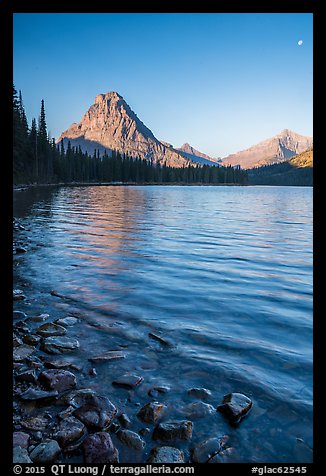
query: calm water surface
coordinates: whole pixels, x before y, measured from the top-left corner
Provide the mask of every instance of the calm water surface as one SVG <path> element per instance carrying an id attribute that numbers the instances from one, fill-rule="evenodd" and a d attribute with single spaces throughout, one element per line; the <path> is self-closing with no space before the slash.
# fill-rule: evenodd
<path id="1" fill-rule="evenodd" d="M 169 408 L 167 417 L 184 418 L 184 406 L 190 402 L 186 390 L 194 386 L 204 386 L 213 392 L 212 404 L 218 405 L 227 392 L 236 391 L 247 394 L 255 402 L 252 411 L 237 428 L 230 427 L 220 414 L 194 421 L 193 444 L 211 436 L 228 434 L 230 446 L 235 448 L 233 461 L 282 462 L 308 462 L 312 460 L 312 188 L 274 187 L 91 186 L 37 188 L 14 193 L 14 213 L 28 229 L 20 235 L 28 242 L 28 253 L 15 256 L 15 285 L 25 284 L 29 299 L 16 306 L 29 314 L 37 311 L 56 316 L 74 312 L 81 316 L 82 323 L 75 332 L 82 346 L 71 358 L 85 363 L 91 353 L 124 347 L 127 351 L 127 359 L 97 366 L 98 375 L 91 380 L 83 373 L 79 382 L 110 396 L 132 414 L 132 405 L 148 402 L 147 390 L 154 384 L 169 384 L 172 390 L 162 398 Z M 144 376 L 144 383 L 130 396 L 125 390 L 123 395 L 111 385 L 112 379 L 125 371 L 134 371 Z M 174 345 L 166 348 L 148 336 L 152 331 Z M 61 299 L 49 294 L 52 289 L 69 299 Z M 148 438 L 148 451 L 153 443 Z"/>

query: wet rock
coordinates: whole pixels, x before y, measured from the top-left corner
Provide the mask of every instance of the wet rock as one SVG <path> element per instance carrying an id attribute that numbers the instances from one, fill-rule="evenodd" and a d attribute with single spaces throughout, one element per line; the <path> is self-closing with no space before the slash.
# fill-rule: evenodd
<path id="1" fill-rule="evenodd" d="M 102 429 L 110 425 L 116 415 L 117 411 L 116 407 L 113 405 L 107 397 L 99 396 L 92 396 L 89 401 L 75 410 L 74 415 L 85 424 L 88 428 L 97 429 Z"/>
<path id="2" fill-rule="evenodd" d="M 141 436 L 145 436 L 149 434 L 150 432 L 151 434 L 151 432 L 150 428 L 146 428 L 148 427 L 144 428 L 141 428 L 138 432 Z"/>
<path id="3" fill-rule="evenodd" d="M 26 297 L 23 292 L 23 291 L 18 289 L 14 289 L 13 292 L 13 300 L 18 301 L 18 300 L 22 300 L 26 299 Z"/>
<path id="4" fill-rule="evenodd" d="M 86 438 L 83 443 L 83 447 L 86 465 L 87 464 L 117 463 L 119 462 L 119 455 L 118 451 L 114 446 L 111 438 L 109 434 L 104 432 L 99 432 L 91 435 Z"/>
<path id="5" fill-rule="evenodd" d="M 154 386 L 148 391 L 148 395 L 154 398 L 157 398 L 160 394 L 164 394 L 169 392 L 171 390 L 169 386 Z"/>
<path id="6" fill-rule="evenodd" d="M 25 333 L 30 333 L 31 328 L 27 325 L 26 321 L 17 321 L 13 326 L 15 330 L 21 333 L 27 334 Z"/>
<path id="7" fill-rule="evenodd" d="M 193 422 L 185 420 L 179 421 L 170 421 L 158 424 L 155 428 L 153 434 L 153 439 L 156 440 L 166 441 L 170 441 L 178 439 L 183 440 L 188 440 L 192 438 Z"/>
<path id="8" fill-rule="evenodd" d="M 21 338 L 14 334 L 13 337 L 13 347 L 17 347 L 23 345 L 23 342 Z"/>
<path id="9" fill-rule="evenodd" d="M 112 422 L 109 427 L 109 429 L 108 429 L 110 433 L 116 433 L 120 430 L 120 426 L 114 422 Z"/>
<path id="10" fill-rule="evenodd" d="M 94 363 L 98 363 L 108 361 L 118 360 L 123 359 L 126 357 L 125 353 L 124 353 L 120 351 L 106 351 L 104 353 L 90 357 L 88 360 Z"/>
<path id="11" fill-rule="evenodd" d="M 13 450 L 13 463 L 15 464 L 28 463 L 32 463 L 32 461 L 29 456 L 28 452 L 26 448 L 21 448 L 20 446 L 16 446 Z"/>
<path id="12" fill-rule="evenodd" d="M 204 441 L 195 447 L 192 453 L 192 461 L 196 463 L 207 463 L 209 459 L 221 451 L 221 443 L 219 438 L 211 438 Z"/>
<path id="13" fill-rule="evenodd" d="M 118 431 L 117 436 L 122 443 L 129 447 L 139 451 L 143 449 L 144 448 L 146 444 L 144 440 L 136 433 L 130 430 L 127 430 L 123 429 L 123 430 Z"/>
<path id="14" fill-rule="evenodd" d="M 15 249 L 16 253 L 19 254 L 26 253 L 27 251 L 27 249 L 21 246 L 17 246 Z"/>
<path id="15" fill-rule="evenodd" d="M 192 388 L 188 390 L 188 395 L 192 397 L 197 399 L 204 400 L 208 399 L 212 397 L 212 395 L 211 391 L 205 388 Z"/>
<path id="16" fill-rule="evenodd" d="M 43 364 L 41 360 L 36 356 L 33 356 L 33 355 L 26 358 L 25 361 L 29 367 L 36 368 L 44 367 L 43 366 Z"/>
<path id="17" fill-rule="evenodd" d="M 122 376 L 113 381 L 113 385 L 128 389 L 132 389 L 139 385 L 143 382 L 144 378 L 133 374 L 126 374 Z"/>
<path id="18" fill-rule="evenodd" d="M 58 413 L 58 417 L 63 420 L 72 415 L 76 407 L 70 406 Z"/>
<path id="19" fill-rule="evenodd" d="M 27 314 L 25 312 L 19 311 L 13 311 L 13 319 L 16 320 L 23 320 L 27 318 Z"/>
<path id="20" fill-rule="evenodd" d="M 232 447 L 228 447 L 221 451 L 210 459 L 209 459 L 208 463 L 212 463 L 210 464 L 217 463 L 226 463 L 231 462 L 230 458 L 233 456 L 234 450 Z"/>
<path id="21" fill-rule="evenodd" d="M 36 329 L 36 333 L 42 336 L 43 337 L 57 336 L 61 336 L 65 335 L 67 331 L 66 328 L 60 325 L 53 323 L 45 323 Z"/>
<path id="22" fill-rule="evenodd" d="M 14 432 L 13 435 L 13 447 L 19 446 L 22 448 L 28 448 L 29 444 L 30 437 L 29 434 L 22 432 Z"/>
<path id="23" fill-rule="evenodd" d="M 68 327 L 73 326 L 78 322 L 78 319 L 72 316 L 66 316 L 68 317 L 58 319 L 54 322 L 59 325 Z"/>
<path id="24" fill-rule="evenodd" d="M 49 369 L 42 372 L 39 377 L 39 381 L 47 388 L 51 390 L 57 390 L 58 392 L 62 392 L 76 387 L 77 383 L 76 377 L 73 373 L 66 370 L 56 369 Z"/>
<path id="25" fill-rule="evenodd" d="M 49 314 L 43 313 L 42 314 L 34 316 L 28 317 L 26 320 L 27 323 L 32 322 L 30 323 L 38 322 L 42 322 L 46 320 L 50 317 Z"/>
<path id="26" fill-rule="evenodd" d="M 87 374 L 88 372 L 88 375 L 92 376 L 96 376 L 97 374 L 97 372 L 95 368 L 89 368 Z"/>
<path id="27" fill-rule="evenodd" d="M 44 362 L 44 366 L 48 368 L 57 369 L 65 369 L 71 367 L 71 363 L 69 361 L 57 359 L 52 359 Z"/>
<path id="28" fill-rule="evenodd" d="M 223 414 L 231 423 L 238 423 L 249 411 L 253 405 L 251 399 L 245 395 L 240 393 L 231 393 L 224 396 L 222 404 L 217 407 L 217 410 Z"/>
<path id="29" fill-rule="evenodd" d="M 130 428 L 132 425 L 132 423 L 130 419 L 127 414 L 123 413 L 120 416 L 119 414 L 118 420 L 122 427 L 125 428 Z"/>
<path id="30" fill-rule="evenodd" d="M 162 415 L 164 411 L 167 407 L 164 405 L 158 402 L 150 402 L 141 408 L 137 414 L 138 418 L 140 418 L 143 422 L 155 424 Z"/>
<path id="31" fill-rule="evenodd" d="M 36 400 L 42 400 L 46 399 L 55 398 L 59 395 L 57 391 L 45 391 L 38 389 L 32 388 L 30 388 L 24 392 L 20 394 L 20 398 L 23 400 L 31 401 Z"/>
<path id="32" fill-rule="evenodd" d="M 55 437 L 63 448 L 71 450 L 76 449 L 82 442 L 87 433 L 87 430 L 84 424 L 78 419 L 73 416 L 69 416 L 60 423 L 58 430 L 55 434 Z"/>
<path id="33" fill-rule="evenodd" d="M 50 463 L 56 460 L 56 458 L 61 454 L 61 449 L 57 441 L 52 439 L 48 439 L 36 446 L 31 453 L 30 457 L 34 463 Z"/>
<path id="34" fill-rule="evenodd" d="M 79 348 L 79 343 L 77 339 L 67 337 L 63 337 L 59 336 L 57 337 L 48 337 L 43 341 L 42 346 L 42 350 L 48 353 L 53 354 L 60 354 L 65 352 L 69 352 Z"/>
<path id="35" fill-rule="evenodd" d="M 37 376 L 35 370 L 29 369 L 19 373 L 16 375 L 16 379 L 19 381 L 23 381 L 30 382 L 36 384 L 37 382 Z"/>
<path id="36" fill-rule="evenodd" d="M 70 405 L 76 408 L 91 402 L 96 395 L 96 392 L 93 390 L 88 388 L 86 389 L 81 389 L 72 391 L 62 397 L 62 403 Z"/>
<path id="37" fill-rule="evenodd" d="M 13 360 L 16 362 L 20 362 L 22 361 L 32 354 L 35 350 L 36 349 L 32 346 L 26 345 L 22 345 L 15 347 L 13 350 Z"/>
<path id="38" fill-rule="evenodd" d="M 183 410 L 189 418 L 194 419 L 198 419 L 207 417 L 208 415 L 215 414 L 216 412 L 215 408 L 211 405 L 200 401 L 199 402 L 195 402 L 185 406 Z"/>
<path id="39" fill-rule="evenodd" d="M 37 346 L 39 343 L 41 339 L 40 337 L 32 334 L 28 334 L 23 337 L 23 340 L 25 344 L 33 346 Z"/>
<path id="40" fill-rule="evenodd" d="M 158 447 L 152 449 L 149 457 L 148 462 L 161 464 L 162 463 L 184 463 L 184 456 L 183 452 L 176 448 L 168 446 L 164 446 Z"/>
<path id="41" fill-rule="evenodd" d="M 38 431 L 46 429 L 49 426 L 50 420 L 48 417 L 44 416 L 40 415 L 42 416 L 33 416 L 25 419 L 21 421 L 21 425 L 26 429 L 33 431 Z"/>

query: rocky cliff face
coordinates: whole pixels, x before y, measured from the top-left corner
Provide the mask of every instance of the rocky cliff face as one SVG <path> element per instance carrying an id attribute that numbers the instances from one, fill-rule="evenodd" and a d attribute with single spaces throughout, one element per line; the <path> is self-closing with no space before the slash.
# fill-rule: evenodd
<path id="1" fill-rule="evenodd" d="M 287 129 L 284 129 L 281 133 L 271 138 L 261 142 L 245 150 L 228 156 L 222 159 L 223 165 L 239 165 L 245 169 L 269 164 L 282 162 L 313 147 L 313 141 L 312 137 L 303 136 Z"/>
<path id="2" fill-rule="evenodd" d="M 179 152 L 156 139 L 152 132 L 139 119 L 122 97 L 116 92 L 109 92 L 105 94 L 100 94 L 96 96 L 94 104 L 90 107 L 78 124 L 74 123 L 64 132 L 61 135 L 57 142 L 63 141 L 65 146 L 69 139 L 72 146 L 81 146 L 82 150 L 92 154 L 96 148 L 103 154 L 105 150 L 109 153 L 114 149 L 134 157 L 140 157 L 148 160 L 154 163 L 166 164 L 170 166 L 181 167 L 188 164 L 189 160 L 180 154 Z"/>

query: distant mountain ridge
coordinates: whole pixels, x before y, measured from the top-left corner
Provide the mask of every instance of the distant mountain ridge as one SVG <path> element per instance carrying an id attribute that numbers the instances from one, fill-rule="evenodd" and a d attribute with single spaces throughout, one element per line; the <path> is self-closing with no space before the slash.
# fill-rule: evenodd
<path id="1" fill-rule="evenodd" d="M 105 94 L 99 94 L 95 97 L 95 101 L 84 115 L 79 123 L 74 123 L 65 131 L 60 136 L 57 143 L 63 142 L 64 146 L 70 141 L 71 145 L 76 147 L 80 146 L 82 150 L 92 154 L 96 148 L 102 156 L 106 150 L 109 155 L 112 150 L 117 150 L 121 153 L 125 153 L 134 157 L 139 157 L 148 160 L 153 163 L 165 164 L 169 166 L 178 167 L 186 166 L 191 163 L 190 160 L 172 147 L 169 147 L 157 139 L 152 132 L 137 116 L 131 109 L 122 96 L 115 92 L 109 92 Z"/>
<path id="2" fill-rule="evenodd" d="M 221 159 L 219 158 L 213 158 L 206 154 L 199 151 L 194 148 L 188 143 L 184 143 L 181 147 L 176 149 L 177 150 L 181 152 L 181 153 L 192 161 L 203 165 L 221 165 Z"/>
<path id="3" fill-rule="evenodd" d="M 245 150 L 227 156 L 222 159 L 222 165 L 240 165 L 241 167 L 246 169 L 274 163 L 282 162 L 313 147 L 313 137 L 303 136 L 288 129 L 285 129 L 277 135 L 256 144 Z"/>

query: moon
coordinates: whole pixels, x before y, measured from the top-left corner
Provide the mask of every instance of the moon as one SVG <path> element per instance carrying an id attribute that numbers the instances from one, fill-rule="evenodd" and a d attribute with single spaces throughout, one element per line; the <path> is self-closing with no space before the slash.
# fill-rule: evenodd
<path id="1" fill-rule="evenodd" d="M 299 40 L 298 43 L 299 47 L 300 46 L 303 44 L 303 40 Z"/>

